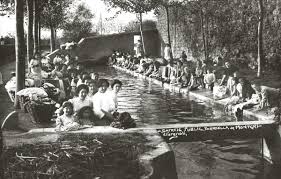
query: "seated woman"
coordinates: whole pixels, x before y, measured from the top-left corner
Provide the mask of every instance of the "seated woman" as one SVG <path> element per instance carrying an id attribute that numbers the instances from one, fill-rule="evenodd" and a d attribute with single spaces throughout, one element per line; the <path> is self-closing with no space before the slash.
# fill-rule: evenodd
<path id="1" fill-rule="evenodd" d="M 207 74 L 204 75 L 204 83 L 206 84 L 206 88 L 211 89 L 209 90 L 213 91 L 214 83 L 216 82 L 216 78 L 214 73 L 211 69 L 207 69 Z"/>
<path id="2" fill-rule="evenodd" d="M 113 80 L 113 81 L 111 85 L 112 91 L 108 91 L 109 97 L 111 102 L 109 103 L 113 106 L 111 106 L 111 112 L 110 110 L 111 114 L 112 114 L 117 111 L 118 107 L 118 102 L 117 95 L 121 89 L 122 85 L 122 82 L 120 80 L 117 79 Z"/>
<path id="3" fill-rule="evenodd" d="M 51 71 L 51 78 L 56 79 L 62 79 L 63 76 L 59 69 L 60 67 L 60 65 L 59 64 L 55 64 L 55 68 Z"/>
<path id="4" fill-rule="evenodd" d="M 170 83 L 170 78 L 171 72 L 173 68 L 174 64 L 172 60 L 170 60 L 167 66 L 165 66 L 162 72 L 162 80 L 163 82 Z"/>
<path id="5" fill-rule="evenodd" d="M 87 84 L 89 88 L 89 92 L 88 95 L 89 97 L 93 97 L 96 92 L 97 94 L 98 90 L 97 83 L 93 80 L 91 79 L 89 83 Z"/>
<path id="6" fill-rule="evenodd" d="M 201 60 L 198 60 L 196 64 L 195 75 L 196 73 L 195 79 L 196 79 L 198 84 L 203 88 L 205 88 L 204 80 L 205 68 L 205 63 L 204 66 Z"/>
<path id="7" fill-rule="evenodd" d="M 58 131 L 64 131 L 77 130 L 79 128 L 79 124 L 77 123 L 73 113 L 73 104 L 71 102 L 67 101 L 63 103 L 62 107 L 63 113 L 63 115 L 57 117 L 56 122 L 56 126 L 55 130 Z"/>
<path id="8" fill-rule="evenodd" d="M 188 87 L 189 82 L 190 80 L 190 76 L 184 75 L 180 78 L 179 83 L 179 84 L 181 88 L 185 88 Z"/>
<path id="9" fill-rule="evenodd" d="M 36 87 L 40 87 L 42 84 L 42 80 L 43 78 L 47 78 L 49 77 L 49 73 L 46 72 L 41 69 L 41 62 L 39 60 L 35 60 L 33 58 L 30 62 L 30 71 L 26 76 L 26 78 L 29 78 L 34 80 L 34 86 Z"/>
<path id="10" fill-rule="evenodd" d="M 89 106 L 85 106 L 83 107 L 78 111 L 77 115 L 78 121 L 80 125 L 94 126 L 97 125 L 97 120 L 92 109 L 93 108 Z"/>
<path id="11" fill-rule="evenodd" d="M 92 97 L 93 109 L 95 115 L 101 120 L 106 121 L 107 125 L 108 123 L 108 126 L 113 119 L 113 115 L 110 113 L 114 110 L 110 101 L 110 99 L 107 90 L 109 86 L 109 83 L 107 79 L 100 79 L 98 82 L 98 92 Z"/>
<path id="12" fill-rule="evenodd" d="M 227 90 L 227 94 L 232 97 L 233 96 L 238 96 L 237 86 L 239 82 L 240 81 L 236 78 L 238 77 L 229 77 Z"/>
<path id="13" fill-rule="evenodd" d="M 151 75 L 154 70 L 154 66 L 152 62 L 150 65 L 149 63 L 149 66 L 147 70 L 145 71 L 144 75 L 147 76 Z"/>
<path id="14" fill-rule="evenodd" d="M 170 84 L 177 84 L 178 80 L 177 82 L 177 68 L 174 64 L 170 64 L 170 71 L 169 78 Z"/>
<path id="15" fill-rule="evenodd" d="M 266 86 L 261 86 L 260 84 L 256 83 L 251 85 L 253 86 L 252 87 L 257 95 L 258 95 L 259 103 L 259 108 L 262 109 L 267 107 L 271 108 L 278 107 L 281 99 L 281 89 L 268 87 Z"/>
<path id="16" fill-rule="evenodd" d="M 69 74 L 67 68 L 69 67 L 65 64 L 63 64 L 61 68 L 60 73 L 61 73 L 63 78 L 66 79 L 64 78 L 69 78 Z"/>
<path id="17" fill-rule="evenodd" d="M 161 78 L 160 71 L 159 73 L 160 63 L 157 61 L 155 61 L 153 62 L 154 66 L 153 72 L 149 75 L 149 77 L 159 79 Z"/>
<path id="18" fill-rule="evenodd" d="M 232 95 L 228 103 L 226 104 L 225 109 L 226 112 L 230 112 L 234 114 L 237 120 L 240 121 L 243 119 L 243 109 L 251 107 L 257 104 L 257 102 L 253 97 L 252 99 L 252 95 L 254 92 L 249 82 L 244 78 L 239 78 L 238 83 L 235 88 L 235 90 Z"/>
<path id="19" fill-rule="evenodd" d="M 237 88 L 238 95 L 240 99 L 244 102 L 250 99 L 251 99 L 252 95 L 253 94 L 255 93 L 254 89 L 251 86 L 250 82 L 244 78 L 239 78 L 239 83 L 238 83 L 236 88 Z"/>
<path id="20" fill-rule="evenodd" d="M 136 72 L 139 73 L 144 73 L 147 69 L 148 65 L 149 66 L 145 61 L 145 59 L 141 59 L 137 70 Z"/>
<path id="21" fill-rule="evenodd" d="M 192 74 L 192 70 L 189 66 L 185 65 L 183 67 L 183 74 L 179 81 L 179 82 L 181 85 L 181 87 L 187 87 L 191 79 Z"/>
<path id="22" fill-rule="evenodd" d="M 178 60 L 177 59 L 176 72 L 176 83 L 179 83 L 182 76 L 183 76 L 184 72 L 184 67 L 182 61 Z"/>
<path id="23" fill-rule="evenodd" d="M 196 75 L 194 71 L 192 74 L 191 72 L 191 74 L 188 86 L 189 90 L 194 91 L 192 90 L 197 90 L 200 85 L 198 82 L 198 80 L 196 80 Z"/>
<path id="24" fill-rule="evenodd" d="M 85 80 L 87 79 L 91 79 L 91 78 L 88 74 L 87 72 L 83 72 L 79 74 L 78 75 L 78 79 L 77 86 L 82 85 L 80 84 L 85 84 Z"/>
<path id="25" fill-rule="evenodd" d="M 78 86 L 76 91 L 77 97 L 71 98 L 73 99 L 69 99 L 69 103 L 70 101 L 73 105 L 74 113 L 77 113 L 82 107 L 87 106 L 93 107 L 93 104 L 91 98 L 88 97 L 88 95 L 89 89 L 87 85 L 83 84 L 82 84 Z"/>

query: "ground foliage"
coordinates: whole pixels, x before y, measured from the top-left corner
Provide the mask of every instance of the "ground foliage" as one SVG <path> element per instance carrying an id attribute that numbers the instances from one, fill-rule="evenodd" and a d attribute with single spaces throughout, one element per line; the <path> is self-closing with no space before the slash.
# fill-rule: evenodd
<path id="1" fill-rule="evenodd" d="M 145 173 L 138 160 L 138 156 L 148 150 L 150 148 L 143 145 L 146 141 L 144 136 L 140 134 L 121 134 L 107 135 L 85 134 L 63 134 L 56 143 L 51 143 L 27 144 L 17 147 L 13 147 L 6 149 L 4 156 L 5 166 L 5 178 L 57 178 L 93 178 L 97 177 L 106 178 L 138 178 Z"/>

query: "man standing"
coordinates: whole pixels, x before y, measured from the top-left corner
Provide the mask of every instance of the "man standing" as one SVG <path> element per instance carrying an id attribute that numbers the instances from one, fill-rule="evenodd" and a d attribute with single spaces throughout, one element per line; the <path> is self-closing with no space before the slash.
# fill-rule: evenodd
<path id="1" fill-rule="evenodd" d="M 3 36 L 1 36 L 0 41 L 0 45 L 4 45 L 5 43 Z"/>
<path id="2" fill-rule="evenodd" d="M 142 57 L 142 53 L 143 55 L 142 50 L 142 45 L 141 40 L 138 40 L 136 44 L 135 43 L 136 47 L 136 55 L 135 53 L 136 57 Z"/>

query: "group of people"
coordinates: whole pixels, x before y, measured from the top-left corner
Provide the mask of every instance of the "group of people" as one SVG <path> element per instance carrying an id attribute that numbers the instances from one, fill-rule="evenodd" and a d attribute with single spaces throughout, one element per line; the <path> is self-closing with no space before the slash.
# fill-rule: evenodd
<path id="1" fill-rule="evenodd" d="M 250 82 L 247 78 L 240 75 L 238 67 L 228 61 L 224 61 L 222 57 L 211 60 L 188 60 L 185 51 L 183 51 L 180 57 L 173 60 L 169 44 L 167 45 L 164 51 L 164 58 L 157 58 L 145 55 L 143 56 L 134 56 L 128 53 L 125 53 L 121 51 L 114 51 L 109 60 L 109 65 L 114 65 L 131 70 L 149 77 L 157 79 L 164 83 L 168 83 L 171 85 L 177 85 L 183 88 L 188 88 L 189 90 L 206 89 L 210 90 L 214 95 L 215 100 L 229 97 L 229 101 L 226 105 L 226 111 L 230 111 L 239 116 L 244 109 L 257 105 L 259 109 L 268 108 L 275 108 L 279 105 L 281 96 L 280 89 L 277 89 L 264 86 L 258 83 L 252 84 Z M 237 114 L 237 110 L 241 113 Z M 232 107 L 236 105 L 239 107 Z"/>
<path id="2" fill-rule="evenodd" d="M 121 113 L 117 112 L 118 104 L 117 95 L 122 86 L 122 82 L 117 79 L 113 79 L 111 83 L 106 79 L 99 78 L 99 74 L 84 68 L 84 66 L 79 62 L 78 57 L 72 57 L 69 55 L 58 54 L 53 59 L 44 57 L 36 56 L 29 62 L 29 69 L 26 75 L 26 81 L 29 83 L 25 86 L 32 87 L 37 87 L 41 88 L 46 86 L 51 86 L 57 82 L 58 86 L 54 85 L 57 95 L 50 95 L 57 103 L 58 108 L 55 112 L 56 116 L 56 131 L 62 131 L 73 130 L 84 126 L 105 125 L 109 125 L 120 128 L 130 128 L 136 125 L 130 114 L 125 112 Z"/>
<path id="3" fill-rule="evenodd" d="M 164 58 L 157 58 L 146 55 L 142 56 L 134 56 L 130 54 L 119 51 L 114 51 L 109 60 L 109 65 L 116 65 L 136 72 L 144 75 L 148 77 L 154 78 L 160 80 L 164 83 L 168 83 L 172 85 L 177 85 L 183 88 L 189 88 L 190 90 L 194 90 L 202 88 L 208 88 L 212 91 L 217 78 L 217 74 L 222 67 L 220 65 L 222 60 L 220 57 L 212 62 L 208 62 L 199 60 L 195 61 L 188 60 L 184 50 L 180 57 L 176 59 L 171 58 L 171 52 L 168 47 L 165 51 Z"/>

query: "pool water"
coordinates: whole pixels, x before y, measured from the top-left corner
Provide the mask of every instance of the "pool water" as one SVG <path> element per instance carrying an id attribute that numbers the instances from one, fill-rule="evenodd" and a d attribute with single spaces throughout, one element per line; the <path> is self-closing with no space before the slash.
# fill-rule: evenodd
<path id="1" fill-rule="evenodd" d="M 219 109 L 214 106 L 210 106 L 187 95 L 174 93 L 164 89 L 160 86 L 141 79 L 138 79 L 130 75 L 110 67 L 102 66 L 97 66 L 88 70 L 100 73 L 100 78 L 106 78 L 110 80 L 114 79 L 118 79 L 122 81 L 123 85 L 118 97 L 119 112 L 128 111 L 136 121 L 138 127 L 143 127 L 162 124 L 195 123 L 220 122 L 234 121 L 234 118 L 226 115 Z M 246 139 L 244 140 L 230 140 L 193 142 L 171 143 L 170 145 L 175 153 L 177 170 L 179 179 L 196 178 L 212 178 L 217 179 L 240 178 L 281 178 L 281 173 L 279 173 L 279 166 L 268 165 L 262 158 L 260 154 L 261 146 L 261 139 Z"/>

